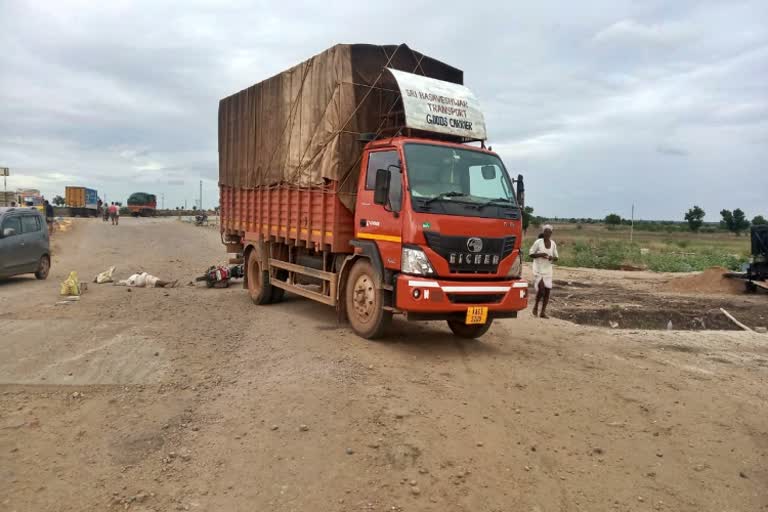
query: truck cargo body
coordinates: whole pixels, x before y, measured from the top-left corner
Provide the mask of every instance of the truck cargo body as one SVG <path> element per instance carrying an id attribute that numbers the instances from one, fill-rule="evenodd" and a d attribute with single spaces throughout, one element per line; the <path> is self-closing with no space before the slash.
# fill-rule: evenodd
<path id="1" fill-rule="evenodd" d="M 338 45 L 296 67 L 221 101 L 219 111 L 219 176 L 222 238 L 229 251 L 246 263 L 246 286 L 255 304 L 278 302 L 286 290 L 336 307 L 362 338 L 381 336 L 392 314 L 403 314 L 408 320 L 445 319 L 456 335 L 473 338 L 484 334 L 494 319 L 514 317 L 527 306 L 527 283 L 521 279 L 522 214 L 512 181 L 498 156 L 485 148 L 466 144 L 473 136 L 403 127 L 407 113 L 395 70 L 440 80 L 429 85 L 462 92 L 463 72 L 411 50 L 406 46 Z M 434 109 L 460 117 L 439 116 L 445 126 L 471 127 L 468 115 L 441 96 L 423 94 L 440 102 Z M 427 112 L 425 123 L 437 117 Z M 466 107 L 464 100 L 452 103 Z"/>
<path id="2" fill-rule="evenodd" d="M 69 210 L 73 216 L 92 216 L 94 217 L 98 215 L 98 194 L 96 190 L 84 187 L 75 187 L 67 186 L 65 189 L 65 205 Z"/>

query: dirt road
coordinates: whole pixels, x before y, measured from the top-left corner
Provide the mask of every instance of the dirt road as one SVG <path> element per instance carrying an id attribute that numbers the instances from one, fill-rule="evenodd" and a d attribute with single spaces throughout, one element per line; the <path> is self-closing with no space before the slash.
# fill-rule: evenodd
<path id="1" fill-rule="evenodd" d="M 332 309 L 295 297 L 275 306 L 255 307 L 240 288 L 217 290 L 185 285 L 201 270 L 224 256 L 216 231 L 167 220 L 125 220 L 117 229 L 98 220 L 80 220 L 71 232 L 58 235 L 52 275 L 46 283 L 20 277 L 0 284 L 0 511 L 154 510 L 249 511 L 749 511 L 768 510 L 768 336 L 744 332 L 614 330 L 529 317 L 498 322 L 481 342 L 457 341 L 443 324 L 396 324 L 389 339 L 379 342 L 365 342 L 337 323 Z M 112 264 L 122 278 L 140 268 L 185 283 L 177 289 L 134 289 L 92 284 L 79 303 L 56 307 L 58 283 L 73 269 L 86 281 Z"/>

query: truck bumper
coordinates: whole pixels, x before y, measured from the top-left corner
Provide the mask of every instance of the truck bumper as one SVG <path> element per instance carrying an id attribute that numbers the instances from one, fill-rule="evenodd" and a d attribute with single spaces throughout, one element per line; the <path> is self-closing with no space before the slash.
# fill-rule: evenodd
<path id="1" fill-rule="evenodd" d="M 395 308 L 404 313 L 409 320 L 464 320 L 468 307 L 479 306 L 488 307 L 488 318 L 513 318 L 517 316 L 517 312 L 526 308 L 528 301 L 528 284 L 525 280 L 517 279 L 498 281 L 454 281 L 401 275 L 396 278 L 395 295 Z"/>

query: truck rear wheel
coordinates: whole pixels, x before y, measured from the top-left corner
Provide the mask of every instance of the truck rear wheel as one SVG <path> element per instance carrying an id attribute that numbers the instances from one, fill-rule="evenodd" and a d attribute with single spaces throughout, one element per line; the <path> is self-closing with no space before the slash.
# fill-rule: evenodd
<path id="1" fill-rule="evenodd" d="M 360 259 L 353 266 L 346 282 L 345 303 L 348 320 L 354 332 L 361 337 L 367 339 L 374 339 L 382 336 L 392 319 L 392 312 L 384 310 L 384 293 L 378 281 L 377 274 L 368 260 Z"/>
<path id="2" fill-rule="evenodd" d="M 252 301 L 258 305 L 265 305 L 270 303 L 272 298 L 272 288 L 269 284 L 269 279 L 268 272 L 262 270 L 259 264 L 257 252 L 253 250 L 248 253 L 246 262 L 247 282 L 247 289 Z"/>
<path id="3" fill-rule="evenodd" d="M 463 322 L 450 320 L 447 323 L 452 332 L 458 337 L 466 339 L 477 339 L 486 333 L 490 328 L 493 321 L 492 319 L 488 319 L 485 324 L 469 325 Z"/>

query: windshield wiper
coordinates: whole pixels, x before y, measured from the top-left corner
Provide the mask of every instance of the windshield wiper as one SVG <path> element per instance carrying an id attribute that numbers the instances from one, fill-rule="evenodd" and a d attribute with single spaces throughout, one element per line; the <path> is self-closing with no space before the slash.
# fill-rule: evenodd
<path id="1" fill-rule="evenodd" d="M 423 204 L 426 205 L 438 200 L 449 197 L 458 197 L 467 196 L 467 194 L 457 191 L 448 191 L 439 194 L 436 196 L 425 200 Z"/>
<path id="2" fill-rule="evenodd" d="M 478 209 L 478 210 L 490 205 L 501 202 L 505 202 L 506 203 L 510 206 L 516 206 L 510 199 L 506 198 L 495 198 L 497 199 L 492 199 L 483 203 L 478 204 L 473 206 Z"/>

